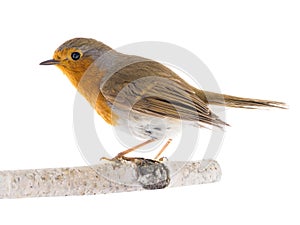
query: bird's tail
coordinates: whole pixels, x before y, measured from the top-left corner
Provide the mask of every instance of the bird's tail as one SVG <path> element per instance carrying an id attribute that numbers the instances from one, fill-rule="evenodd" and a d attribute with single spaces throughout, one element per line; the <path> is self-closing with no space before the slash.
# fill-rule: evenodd
<path id="1" fill-rule="evenodd" d="M 195 90 L 198 96 L 207 103 L 213 105 L 219 105 L 228 107 L 241 108 L 247 108 L 251 109 L 262 108 L 267 108 L 269 107 L 286 109 L 287 107 L 286 103 L 276 101 L 264 100 L 248 98 L 236 97 L 237 96 L 225 95 L 211 92 L 195 89 L 197 90 Z"/>

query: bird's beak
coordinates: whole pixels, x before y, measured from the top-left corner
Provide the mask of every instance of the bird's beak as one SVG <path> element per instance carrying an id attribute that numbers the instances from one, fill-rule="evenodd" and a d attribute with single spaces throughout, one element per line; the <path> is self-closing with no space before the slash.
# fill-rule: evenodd
<path id="1" fill-rule="evenodd" d="M 60 63 L 60 61 L 59 60 L 49 59 L 51 60 L 47 60 L 40 63 L 39 65 L 56 65 Z"/>

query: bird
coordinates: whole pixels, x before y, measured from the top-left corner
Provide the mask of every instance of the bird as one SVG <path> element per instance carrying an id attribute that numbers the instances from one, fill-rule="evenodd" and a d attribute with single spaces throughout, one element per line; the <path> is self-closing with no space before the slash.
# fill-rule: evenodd
<path id="1" fill-rule="evenodd" d="M 174 133 L 176 133 L 180 122 L 201 128 L 209 126 L 221 128 L 230 126 L 210 109 L 210 105 L 217 105 L 226 107 L 255 109 L 260 108 L 286 108 L 285 102 L 238 97 L 226 94 L 216 93 L 198 89 L 187 82 L 168 67 L 159 62 L 139 56 L 120 53 L 103 43 L 91 38 L 73 38 L 60 45 L 55 51 L 52 59 L 41 62 L 40 65 L 55 65 L 65 74 L 72 84 L 85 98 L 106 123 L 120 128 L 129 127 L 131 134 L 141 139 L 141 143 L 118 153 L 115 158 L 122 158 L 127 154 L 150 143 L 167 137 L 167 141 L 154 159 L 158 159 L 171 142 Z"/>

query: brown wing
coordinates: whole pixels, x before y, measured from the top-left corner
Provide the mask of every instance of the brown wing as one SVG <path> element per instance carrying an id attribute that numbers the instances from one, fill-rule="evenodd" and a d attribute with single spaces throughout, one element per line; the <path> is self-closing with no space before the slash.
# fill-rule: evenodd
<path id="1" fill-rule="evenodd" d="M 188 84 L 170 69 L 159 63 L 154 61 L 144 61 L 142 62 L 134 63 L 127 66 L 114 73 L 110 78 L 106 80 L 104 84 L 101 84 L 101 91 L 108 102 L 116 107 L 130 109 L 146 114 L 161 117 L 166 117 L 209 124 L 220 127 L 226 124 L 217 117 L 199 97 L 195 94 L 193 87 Z"/>

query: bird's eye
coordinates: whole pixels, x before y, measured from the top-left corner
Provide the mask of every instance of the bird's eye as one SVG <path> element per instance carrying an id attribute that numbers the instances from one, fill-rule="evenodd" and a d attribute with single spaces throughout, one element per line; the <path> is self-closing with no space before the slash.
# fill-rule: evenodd
<path id="1" fill-rule="evenodd" d="M 76 61 L 77 60 L 81 57 L 81 54 L 78 52 L 72 52 L 71 54 L 71 58 Z"/>

